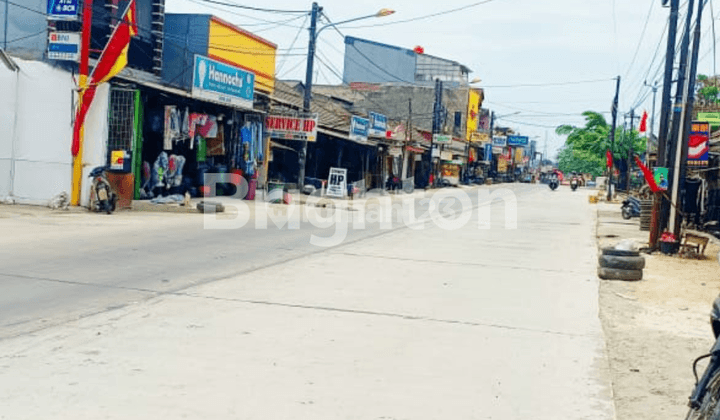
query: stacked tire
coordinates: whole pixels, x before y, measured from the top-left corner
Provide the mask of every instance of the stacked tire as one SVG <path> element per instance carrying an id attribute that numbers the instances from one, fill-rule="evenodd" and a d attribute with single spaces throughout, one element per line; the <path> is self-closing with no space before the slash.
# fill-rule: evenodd
<path id="1" fill-rule="evenodd" d="M 642 280 L 643 276 L 643 270 L 645 266 L 645 259 L 637 251 L 631 251 L 619 250 L 611 248 L 604 248 L 598 259 L 599 266 L 598 269 L 598 278 L 605 280 L 614 280 L 635 281 Z"/>
<path id="2" fill-rule="evenodd" d="M 649 231 L 650 229 L 652 210 L 653 200 L 640 200 L 641 211 L 640 218 L 640 231 Z"/>

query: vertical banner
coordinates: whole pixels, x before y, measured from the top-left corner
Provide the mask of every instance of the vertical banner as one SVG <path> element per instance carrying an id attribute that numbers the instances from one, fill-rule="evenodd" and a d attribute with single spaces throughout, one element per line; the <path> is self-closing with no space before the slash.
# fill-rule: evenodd
<path id="1" fill-rule="evenodd" d="M 688 150 L 687 165 L 691 167 L 707 167 L 709 162 L 709 150 L 710 128 L 710 122 L 693 121 L 691 126 L 691 130 L 689 134 L 688 143 Z"/>

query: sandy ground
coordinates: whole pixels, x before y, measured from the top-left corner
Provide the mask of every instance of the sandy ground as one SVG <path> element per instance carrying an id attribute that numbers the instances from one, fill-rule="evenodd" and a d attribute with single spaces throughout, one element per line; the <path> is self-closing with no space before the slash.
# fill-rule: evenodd
<path id="1" fill-rule="evenodd" d="M 713 300 L 720 292 L 720 269 L 716 256 L 720 248 L 712 242 L 706 251 L 704 260 L 689 260 L 659 254 L 647 255 L 643 281 L 638 282 L 602 281 L 600 288 L 601 319 L 607 339 L 607 347 L 611 366 L 617 416 L 618 420 L 683 419 L 687 411 L 687 400 L 694 384 L 692 364 L 696 358 L 708 352 L 714 341 L 709 323 L 709 314 Z M 644 245 L 648 239 L 648 232 L 639 231 L 639 220 L 624 221 L 620 216 L 620 204 L 600 203 L 598 207 L 598 239 L 601 246 L 611 245 L 623 239 L 633 239 Z"/>

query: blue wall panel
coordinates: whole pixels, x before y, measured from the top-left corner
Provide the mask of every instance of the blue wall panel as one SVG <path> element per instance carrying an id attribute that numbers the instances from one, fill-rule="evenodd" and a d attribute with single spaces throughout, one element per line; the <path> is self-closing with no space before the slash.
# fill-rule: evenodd
<path id="1" fill-rule="evenodd" d="M 343 82 L 347 84 L 355 82 L 378 83 L 414 83 L 416 64 L 416 54 L 411 50 L 346 36 L 345 43 L 345 53 Z"/>
<path id="2" fill-rule="evenodd" d="M 162 80 L 166 83 L 183 89 L 190 90 L 192 85 L 194 58 L 195 54 L 208 55 L 208 46 L 210 15 L 170 14 L 166 14 L 163 59 Z"/>

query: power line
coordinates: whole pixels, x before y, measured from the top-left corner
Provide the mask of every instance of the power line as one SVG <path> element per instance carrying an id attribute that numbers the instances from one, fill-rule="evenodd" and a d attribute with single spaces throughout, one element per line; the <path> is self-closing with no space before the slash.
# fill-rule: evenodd
<path id="1" fill-rule="evenodd" d="M 295 27 L 294 25 L 287 25 L 287 23 L 291 22 L 297 19 L 302 18 L 302 16 L 296 16 L 287 20 L 278 22 L 272 21 L 251 16 L 243 14 L 230 10 L 211 4 L 206 4 L 205 0 L 187 0 L 187 1 L 206 7 L 224 12 L 232 15 L 254 20 L 260 21 L 265 23 L 251 24 L 246 24 L 242 26 L 256 26 L 272 24 L 280 23 L 284 24 L 280 26 Z M 309 15 L 306 11 L 305 13 Z"/>
<path id="2" fill-rule="evenodd" d="M 607 79 L 601 79 L 587 80 L 564 82 L 549 83 L 527 84 L 505 85 L 495 85 L 483 86 L 483 88 L 509 88 L 532 87 L 543 87 L 562 86 L 584 84 L 612 81 L 617 80 L 614 78 Z"/>
<path id="3" fill-rule="evenodd" d="M 303 23 L 300 28 L 297 32 L 290 46 L 290 48 L 294 48 L 294 46 L 299 37 L 300 33 L 303 31 L 304 27 L 307 22 L 309 15 L 306 15 L 304 20 Z M 280 64 L 276 72 L 277 74 L 284 66 L 287 60 L 284 58 Z"/>
<path id="4" fill-rule="evenodd" d="M 200 0 L 200 1 L 208 3 L 220 5 L 247 10 L 263 12 L 276 13 L 285 14 L 308 13 L 308 10 L 291 10 L 273 9 L 261 8 L 250 6 L 242 5 L 235 3 L 230 3 L 222 1 L 214 0 Z"/>
<path id="5" fill-rule="evenodd" d="M 624 79 L 626 79 L 635 62 L 637 58 L 643 41 L 645 36 L 650 18 L 652 14 L 653 6 L 656 2 L 656 0 L 651 0 L 649 9 L 641 35 L 640 39 L 635 50 L 635 52 L 630 64 L 624 75 Z"/>
<path id="6" fill-rule="evenodd" d="M 378 24 L 371 25 L 351 26 L 347 27 L 348 29 L 365 28 L 379 27 L 411 22 L 430 18 L 452 13 L 464 10 L 488 3 L 489 3 L 495 0 L 485 0 L 478 2 L 474 3 L 464 6 L 439 12 L 407 19 Z"/>

